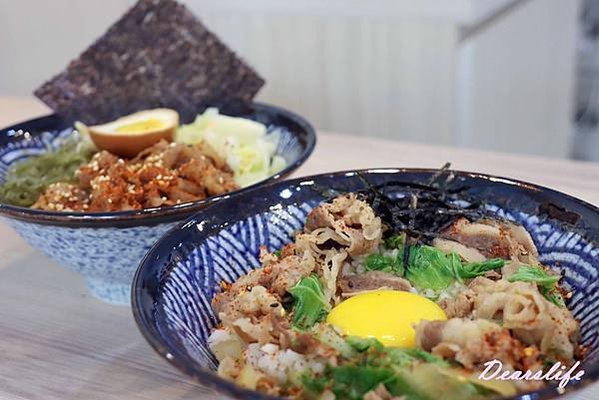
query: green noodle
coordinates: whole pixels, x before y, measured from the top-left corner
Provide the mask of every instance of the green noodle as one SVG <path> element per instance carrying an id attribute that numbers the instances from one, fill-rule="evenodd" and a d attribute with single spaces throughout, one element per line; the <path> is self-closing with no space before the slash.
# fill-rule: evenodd
<path id="1" fill-rule="evenodd" d="M 90 147 L 73 137 L 68 139 L 57 149 L 48 151 L 38 156 L 32 156 L 11 166 L 6 175 L 4 182 L 0 187 L 0 203 L 26 207 L 32 206 L 49 185 L 59 182 L 73 182 L 75 178 L 75 171 L 90 160 L 93 153 Z"/>

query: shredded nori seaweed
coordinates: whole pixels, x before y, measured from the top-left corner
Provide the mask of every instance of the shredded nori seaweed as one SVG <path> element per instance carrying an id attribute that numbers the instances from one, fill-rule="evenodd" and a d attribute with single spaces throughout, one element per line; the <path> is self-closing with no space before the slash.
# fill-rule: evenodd
<path id="1" fill-rule="evenodd" d="M 427 181 L 421 183 L 401 181 L 393 181 L 378 185 L 371 184 L 363 174 L 358 173 L 358 177 L 362 180 L 365 188 L 355 192 L 363 199 L 370 204 L 376 214 L 387 227 L 385 238 L 404 232 L 407 234 L 407 248 L 412 244 L 428 244 L 453 222 L 460 217 L 465 217 L 472 221 L 481 219 L 488 214 L 483 203 L 467 193 L 468 187 L 460 184 L 455 175 L 450 169 L 451 164 L 447 163 Z M 332 188 L 318 188 L 314 189 L 327 198 L 333 198 L 343 193 Z M 393 196 L 392 193 L 400 193 L 404 196 Z M 409 252 L 405 251 L 405 258 L 409 257 Z"/>
<path id="2" fill-rule="evenodd" d="M 368 181 L 367 177 L 359 172 L 356 173 L 363 183 L 364 189 L 350 191 L 358 194 L 364 200 L 370 204 L 387 228 L 384 234 L 384 239 L 403 232 L 407 234 L 404 255 L 404 264 L 409 260 L 411 245 L 430 244 L 435 237 L 443 237 L 443 231 L 459 218 L 464 217 L 473 222 L 488 217 L 498 220 L 504 219 L 491 211 L 483 200 L 469 192 L 473 188 L 466 185 L 462 179 L 449 169 L 451 164 L 447 163 L 427 180 L 422 182 L 406 181 L 393 181 L 375 185 Z M 598 243 L 583 227 L 580 215 L 555 204 L 545 202 L 540 205 L 537 212 L 540 217 L 556 221 L 567 226 L 569 230 L 579 235 L 586 241 L 593 244 Z M 328 200 L 348 193 L 348 189 L 313 185 L 312 189 Z"/>
<path id="3" fill-rule="evenodd" d="M 397 234 L 407 233 L 409 244 L 422 243 L 428 243 L 458 218 L 465 217 L 471 220 L 477 220 L 482 218 L 487 214 L 481 201 L 465 193 L 468 187 L 456 184 L 454 173 L 449 169 L 451 164 L 447 163 L 426 182 L 419 183 L 395 181 L 376 186 L 369 183 L 364 176 L 360 175 L 366 189 L 359 191 L 360 196 L 372 206 L 376 214 L 380 217 L 387 227 L 386 236 Z M 405 195 L 401 197 L 390 197 L 389 190 L 400 188 Z"/>

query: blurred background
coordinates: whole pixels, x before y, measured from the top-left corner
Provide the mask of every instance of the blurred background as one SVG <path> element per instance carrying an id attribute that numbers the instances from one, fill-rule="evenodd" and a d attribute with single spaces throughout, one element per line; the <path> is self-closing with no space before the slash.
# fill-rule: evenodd
<path id="1" fill-rule="evenodd" d="M 599 161 L 599 0 L 217 0 L 183 0 L 203 22 L 252 65 L 268 80 L 257 99 L 286 107 L 304 115 L 319 129 L 341 133 L 563 158 L 574 158 Z M 136 1 L 132 0 L 81 1 L 77 0 L 0 0 L 0 95 L 28 96 L 34 88 L 62 69 Z"/>

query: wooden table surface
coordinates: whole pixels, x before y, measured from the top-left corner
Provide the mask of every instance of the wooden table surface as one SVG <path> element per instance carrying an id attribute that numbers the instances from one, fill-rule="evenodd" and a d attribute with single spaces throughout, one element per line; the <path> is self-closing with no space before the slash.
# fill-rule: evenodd
<path id="1" fill-rule="evenodd" d="M 79 276 L 57 265 L 31 248 L 7 226 L 0 224 L 0 364 L 0 399 L 64 399 L 95 399 L 102 400 L 125 399 L 213 399 L 222 398 L 188 379 L 155 354 L 139 334 L 128 307 L 107 305 L 88 295 Z M 599 205 L 599 164 L 521 156 L 392 141 L 386 141 L 320 132 L 314 155 L 293 175 L 297 176 L 344 169 L 375 167 L 437 167 L 450 160 L 454 168 L 506 176 L 541 184 L 573 195 Z M 0 97 L 0 127 L 47 113 L 47 108 L 30 98 Z M 578 400 L 599 399 L 599 383 L 569 397 Z"/>

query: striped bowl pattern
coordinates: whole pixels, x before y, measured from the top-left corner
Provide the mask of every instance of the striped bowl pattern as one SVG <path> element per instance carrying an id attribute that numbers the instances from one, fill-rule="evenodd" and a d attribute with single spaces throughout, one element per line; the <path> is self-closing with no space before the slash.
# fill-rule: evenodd
<path id="1" fill-rule="evenodd" d="M 273 251 L 292 241 L 295 232 L 301 229 L 309 211 L 324 200 L 317 187 L 332 187 L 347 191 L 361 188 L 362 182 L 352 172 L 318 176 L 278 184 L 244 194 L 235 199 L 215 205 L 208 214 L 201 212 L 179 229 L 172 231 L 156 245 L 143 261 L 135 279 L 133 295 L 134 313 L 143 334 L 157 350 L 179 368 L 203 382 L 236 397 L 263 399 L 265 396 L 238 388 L 210 374 L 218 365 L 207 347 L 207 338 L 218 320 L 209 305 L 221 281 L 232 282 L 242 275 L 259 266 L 259 247 L 264 246 Z M 495 182 L 483 176 L 462 174 L 460 179 L 473 188 L 471 192 L 495 202 L 488 210 L 499 216 L 520 223 L 531 233 L 544 263 L 564 273 L 564 280 L 575 292 L 568 306 L 582 325 L 582 343 L 591 349 L 586 361 L 588 380 L 594 379 L 589 372 L 594 368 L 596 375 L 599 356 L 599 294 L 597 288 L 599 249 L 597 245 L 599 216 L 594 207 L 553 191 L 545 190 L 545 197 L 532 196 L 529 186 L 515 182 L 511 185 Z M 557 204 L 560 199 L 571 210 L 577 211 L 590 207 L 592 220 L 582 220 L 575 228 L 532 212 L 538 200 L 549 200 Z M 373 170 L 365 173 L 371 183 L 378 184 L 394 180 L 423 182 L 431 173 L 427 171 L 405 170 Z M 551 388 L 540 393 L 538 398 L 550 398 L 556 394 Z"/>

